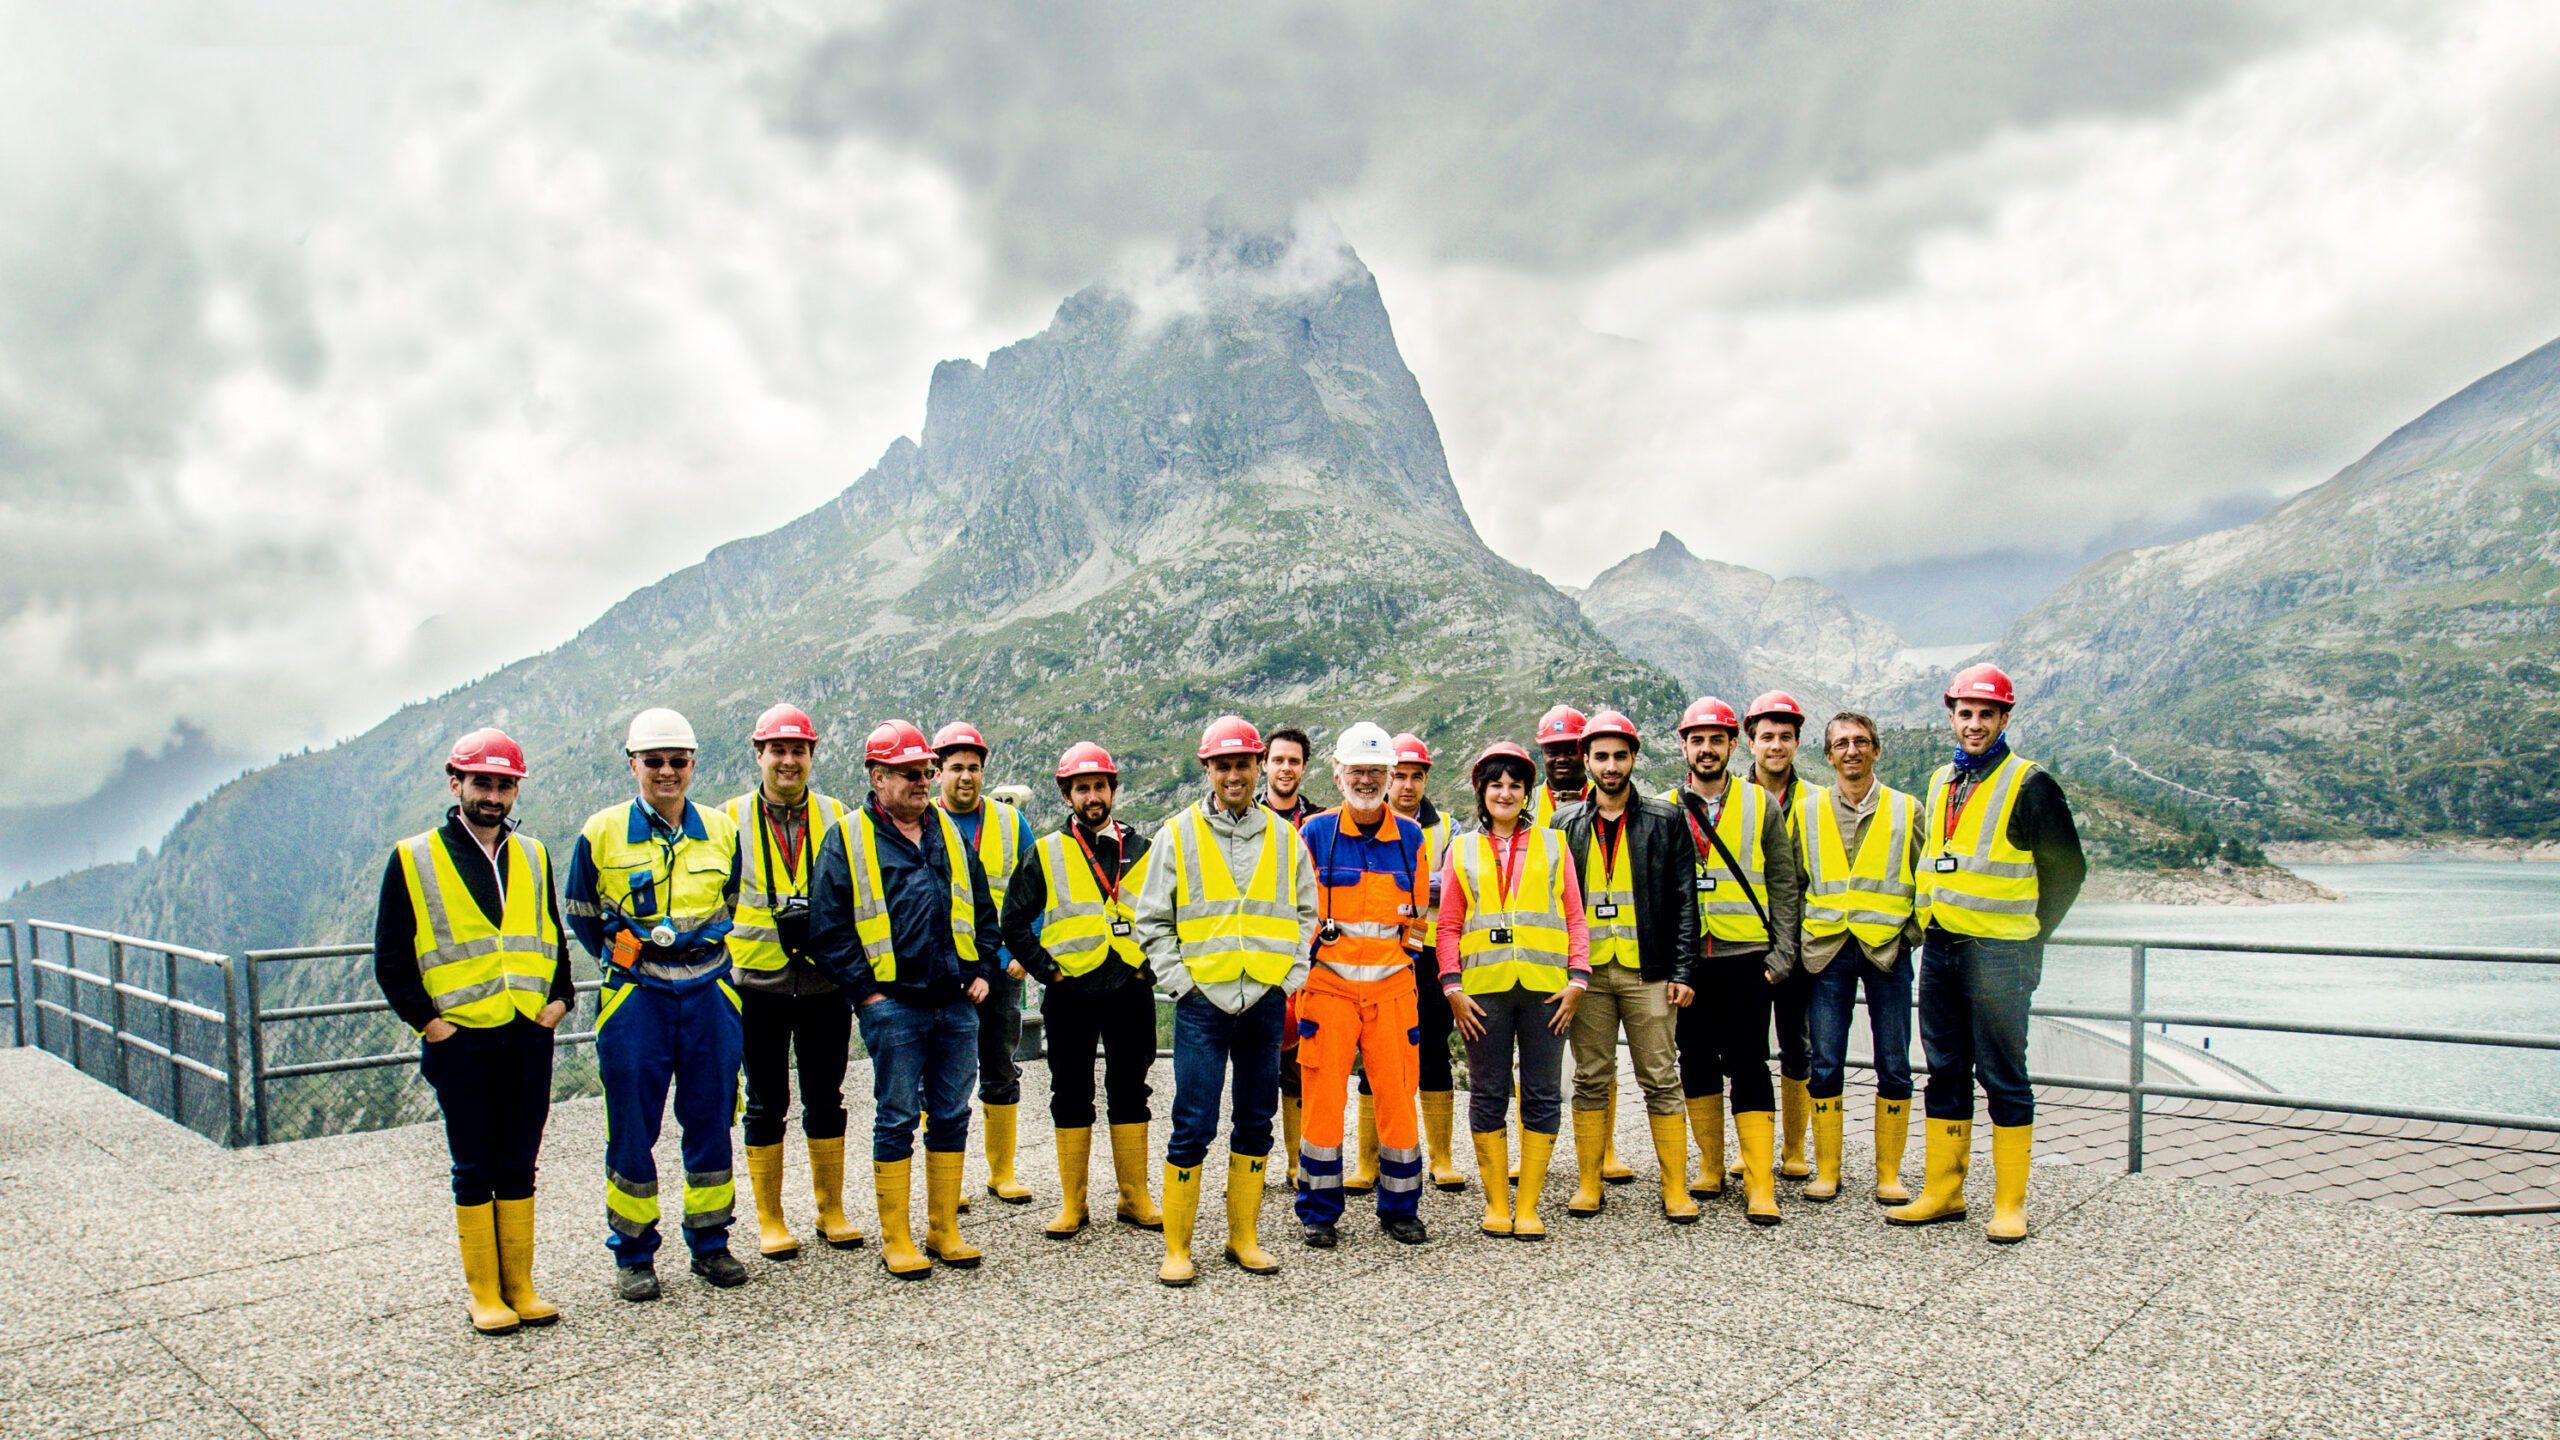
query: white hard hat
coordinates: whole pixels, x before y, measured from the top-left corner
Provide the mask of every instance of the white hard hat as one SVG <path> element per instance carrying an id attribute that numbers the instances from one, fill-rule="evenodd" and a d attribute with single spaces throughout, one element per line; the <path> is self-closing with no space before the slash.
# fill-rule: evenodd
<path id="1" fill-rule="evenodd" d="M 698 749 L 694 732 L 685 717 L 671 709 L 660 707 L 643 710 L 633 718 L 627 736 L 625 753 L 636 754 L 656 750 L 680 749 L 689 751 Z"/>
<path id="2" fill-rule="evenodd" d="M 1372 722 L 1362 721 L 1349 726 L 1339 737 L 1334 748 L 1334 762 L 1347 766 L 1393 766 L 1397 760 L 1392 738 L 1384 728 Z"/>

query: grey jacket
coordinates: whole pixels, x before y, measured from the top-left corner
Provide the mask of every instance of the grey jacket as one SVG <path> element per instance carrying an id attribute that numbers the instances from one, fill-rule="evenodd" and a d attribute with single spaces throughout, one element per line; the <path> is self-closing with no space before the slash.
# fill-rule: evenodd
<path id="1" fill-rule="evenodd" d="M 1152 864 L 1134 906 L 1134 937 L 1148 959 L 1160 989 L 1176 999 L 1196 990 L 1221 1011 L 1237 1015 L 1260 1001 L 1269 988 L 1246 975 L 1209 985 L 1198 984 L 1180 957 L 1175 896 L 1179 867 L 1171 862 L 1171 827 L 1188 824 L 1191 807 L 1185 807 L 1158 828 L 1151 851 L 1162 863 Z M 1243 885 L 1259 857 L 1265 826 L 1276 822 L 1272 813 L 1256 802 L 1239 815 L 1222 810 L 1212 796 L 1199 804 L 1230 873 Z M 1302 845 L 1295 847 L 1297 909 L 1301 933 L 1301 950 L 1281 988 L 1292 995 L 1308 980 L 1312 944 L 1319 922 L 1316 877 L 1309 852 Z"/>

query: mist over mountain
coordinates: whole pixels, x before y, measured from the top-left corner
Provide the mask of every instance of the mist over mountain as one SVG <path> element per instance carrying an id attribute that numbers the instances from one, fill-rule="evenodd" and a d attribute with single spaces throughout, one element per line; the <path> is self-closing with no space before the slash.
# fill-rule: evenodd
<path id="1" fill-rule="evenodd" d="M 0 894 L 72 871 L 132 860 L 137 850 L 158 843 L 189 805 L 203 798 L 217 783 L 252 766 L 252 757 L 216 745 L 201 727 L 181 722 L 155 752 L 131 747 L 99 788 L 80 800 L 52 805 L 0 807 Z"/>

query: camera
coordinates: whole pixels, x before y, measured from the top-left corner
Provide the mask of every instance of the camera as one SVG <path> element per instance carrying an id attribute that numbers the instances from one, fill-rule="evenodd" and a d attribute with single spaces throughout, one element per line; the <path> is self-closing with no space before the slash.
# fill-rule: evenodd
<path id="1" fill-rule="evenodd" d="M 810 906 L 806 896 L 784 896 L 774 912 L 776 933 L 787 956 L 800 957 L 806 955 L 810 937 Z"/>

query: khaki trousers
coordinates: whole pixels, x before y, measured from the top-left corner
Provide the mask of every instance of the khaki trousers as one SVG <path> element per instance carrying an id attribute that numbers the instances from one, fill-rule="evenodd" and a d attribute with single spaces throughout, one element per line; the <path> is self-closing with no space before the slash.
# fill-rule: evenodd
<path id="1" fill-rule="evenodd" d="M 1623 1031 L 1648 1114 L 1677 1115 L 1684 1111 L 1672 1010 L 1665 997 L 1665 984 L 1645 982 L 1635 968 L 1611 963 L 1594 966 L 1590 986 L 1575 1015 L 1570 1035 L 1575 1064 L 1573 1109 L 1586 1111 L 1608 1109 L 1616 1068 L 1618 1036 Z"/>

